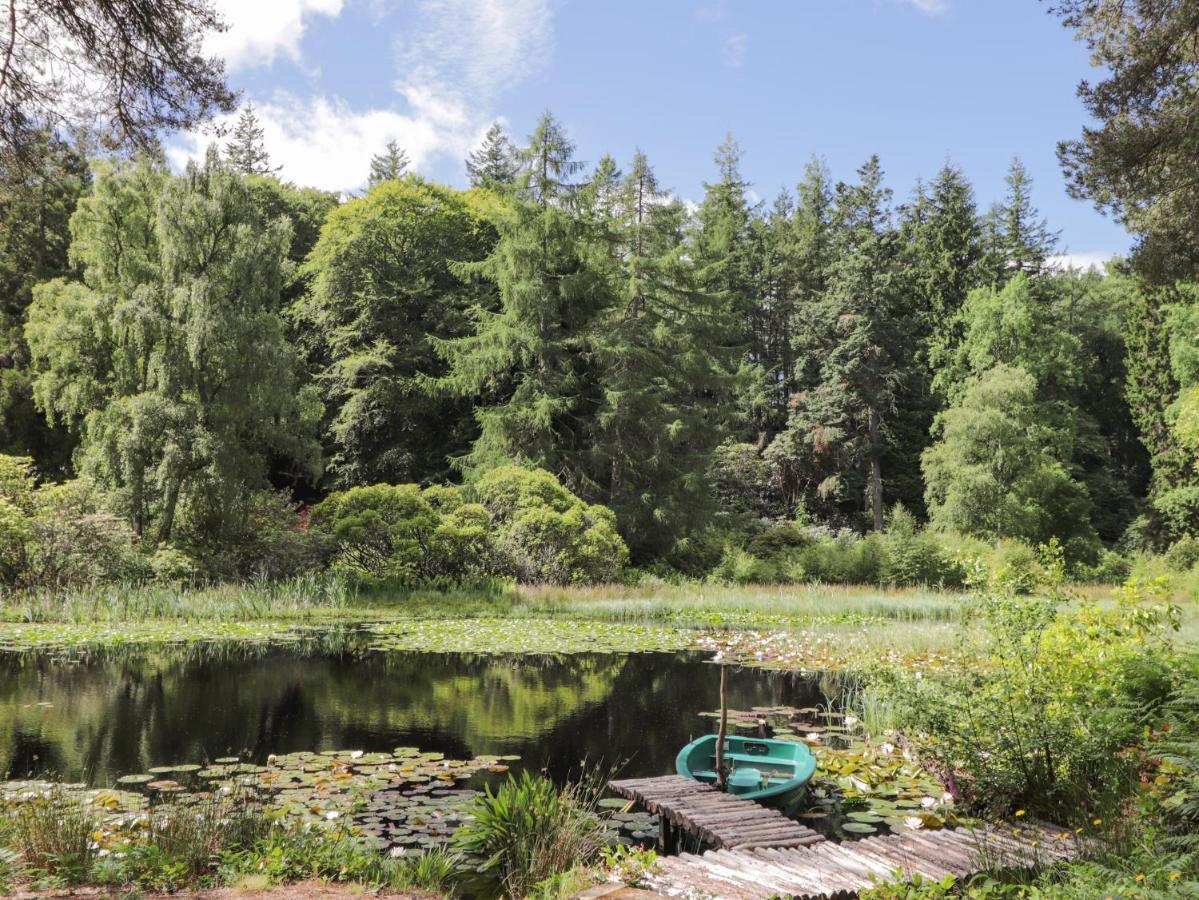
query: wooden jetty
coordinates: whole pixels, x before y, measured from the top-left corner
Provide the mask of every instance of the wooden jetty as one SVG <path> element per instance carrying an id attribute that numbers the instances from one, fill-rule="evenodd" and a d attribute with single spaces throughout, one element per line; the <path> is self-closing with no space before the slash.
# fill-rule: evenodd
<path id="1" fill-rule="evenodd" d="M 640 803 L 659 817 L 660 845 L 666 853 L 676 850 L 679 830 L 692 833 L 714 848 L 729 849 L 748 847 L 792 848 L 805 846 L 824 841 L 821 835 L 774 810 L 718 790 L 714 787 L 682 776 L 672 776 L 614 781 L 607 786 L 617 794 Z"/>
<path id="2" fill-rule="evenodd" d="M 649 884 L 654 891 L 666 894 L 749 900 L 779 896 L 802 898 L 851 897 L 869 887 L 921 878 L 938 880 L 950 875 L 958 878 L 982 871 L 1035 868 L 1077 856 L 1081 845 L 1072 832 L 1034 821 L 1023 825 L 913 831 L 835 843 L 777 812 L 680 776 L 614 781 L 609 786 L 616 794 L 641 803 L 659 816 L 662 849 L 674 852 L 679 830 L 695 834 L 713 850 L 661 857 Z"/>
<path id="3" fill-rule="evenodd" d="M 826 842 L 795 849 L 768 849 L 719 850 L 661 858 L 649 884 L 655 892 L 671 895 L 708 895 L 729 900 L 762 900 L 773 897 L 813 898 L 853 897 L 863 890 L 884 884 L 907 882 L 918 876 L 938 881 L 948 875 L 960 878 L 980 871 L 1035 868 L 1074 857 L 1080 849 L 1070 833 L 1039 825 L 1025 828 L 949 829 L 910 832 L 836 843 Z"/>

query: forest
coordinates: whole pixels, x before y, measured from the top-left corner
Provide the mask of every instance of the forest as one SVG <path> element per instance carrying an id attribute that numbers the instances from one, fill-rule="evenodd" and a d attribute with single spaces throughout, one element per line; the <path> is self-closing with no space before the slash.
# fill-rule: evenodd
<path id="1" fill-rule="evenodd" d="M 3 448 L 13 472 L 5 514 L 14 522 L 5 574 L 10 584 L 94 578 L 122 546 L 128 568 L 109 575 L 241 578 L 337 563 L 405 579 L 525 574 L 532 580 L 597 580 L 585 563 L 443 559 L 423 536 L 403 561 L 354 562 L 353 517 L 382 516 L 395 532 L 446 530 L 453 542 L 496 513 L 497 503 L 476 503 L 480 479 L 501 466 L 546 472 L 582 507 L 596 509 L 595 522 L 528 525 L 526 542 L 617 541 L 638 570 L 743 581 L 835 580 L 953 583 L 961 546 L 1059 543 L 1079 579 L 1118 581 L 1136 555 L 1169 550 L 1191 562 L 1199 506 L 1196 287 L 1149 272 L 1140 258 L 1085 272 L 1054 265 L 1057 236 L 1032 203 L 1029 174 L 1013 159 L 1004 197 L 982 210 L 966 174 L 949 163 L 896 199 L 877 156 L 864 161 L 852 183 L 835 182 L 816 158 L 769 204 L 754 201 L 732 136 L 718 148 L 702 201 L 689 205 L 667 191 L 642 153 L 585 166 L 552 114 L 518 142 L 496 125 L 466 163 L 473 186 L 462 191 L 410 174 L 402 147 L 379 148 L 365 193 L 344 199 L 277 178 L 252 107 L 243 110 L 232 138 L 177 175 L 152 153 L 87 160 L 72 143 L 44 133 L 39 171 L 10 170 L 3 185 Z M 42 534 L 38 516 L 61 526 L 80 515 L 105 519 L 103 560 L 49 559 L 62 536 Z M 857 546 L 863 536 L 922 529 L 919 572 L 889 572 L 884 549 Z M 506 555 L 535 556 L 545 548 L 528 545 Z"/>
<path id="2" fill-rule="evenodd" d="M 481 120 L 456 184 L 434 181 L 419 131 L 383 140 L 344 194 L 290 180 L 257 82 L 211 42 L 246 25 L 224 0 L 0 0 L 0 894 L 27 896 L 287 896 L 570 900 L 603 896 L 1020 900 L 1199 897 L 1199 206 L 1196 202 L 1199 0 L 1052 0 L 1038 8 L 1082 44 L 1092 70 L 1076 89 L 1085 124 L 1056 147 L 1066 192 L 1128 229 L 1132 249 L 1100 267 L 1072 268 L 1064 233 L 1038 207 L 1030 168 L 1013 155 L 996 197 L 975 189 L 1000 177 L 933 157 L 914 185 L 889 178 L 883 160 L 797 155 L 781 191 L 749 180 L 755 145 L 726 135 L 694 197 L 633 145 L 587 160 L 556 114 Z M 539 12 L 581 14 L 586 4 L 419 3 L 440 39 L 486 20 L 486 47 L 503 57 L 506 23 L 536 34 Z M 328 5 L 290 22 L 329 60 L 396 26 L 384 4 Z M 962 2 L 873 3 L 869 17 L 928 36 L 995 25 Z M 279 0 L 250 37 L 285 36 L 255 74 L 305 68 Z M 755 20 L 725 7 L 693 11 L 697 31 Z M 740 68 L 749 33 L 729 33 L 722 65 Z M 409 63 L 442 62 L 444 46 L 425 40 Z M 182 161 L 179 142 L 203 133 L 205 148 Z M 776 31 L 795 10 L 761 3 Z M 599 22 L 571 18 L 564 39 Z M 1020 145 L 998 127 L 985 140 Z"/>

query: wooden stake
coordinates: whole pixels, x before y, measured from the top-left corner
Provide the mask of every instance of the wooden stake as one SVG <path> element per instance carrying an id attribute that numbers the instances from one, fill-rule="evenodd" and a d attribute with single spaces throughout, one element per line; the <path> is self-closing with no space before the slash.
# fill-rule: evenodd
<path id="1" fill-rule="evenodd" d="M 722 663 L 720 681 L 720 715 L 715 762 L 716 768 L 716 787 L 722 791 L 727 791 L 727 779 L 724 767 L 724 745 L 726 740 L 728 707 L 727 700 L 728 678 L 728 667 Z"/>

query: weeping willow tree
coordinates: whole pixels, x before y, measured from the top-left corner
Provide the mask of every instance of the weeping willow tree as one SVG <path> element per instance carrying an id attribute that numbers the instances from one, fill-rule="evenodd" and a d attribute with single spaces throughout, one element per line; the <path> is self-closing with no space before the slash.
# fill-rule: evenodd
<path id="1" fill-rule="evenodd" d="M 249 492 L 266 486 L 268 467 L 283 464 L 313 475 L 320 460 L 313 432 L 320 408 L 297 386 L 294 356 L 284 337 L 278 309 L 292 227 L 286 219 L 266 220 L 260 213 L 245 182 L 223 166 L 214 150 L 202 165 L 190 164 L 184 176 L 172 178 L 160 164 L 144 161 L 102 169 L 92 195 L 82 201 L 72 221 L 72 255 L 84 269 L 83 283 L 55 279 L 36 288 L 26 330 L 35 369 L 34 400 L 51 422 L 65 424 L 80 435 L 75 466 L 105 489 L 139 535 L 169 541 L 184 510 L 214 536 L 236 519 Z"/>

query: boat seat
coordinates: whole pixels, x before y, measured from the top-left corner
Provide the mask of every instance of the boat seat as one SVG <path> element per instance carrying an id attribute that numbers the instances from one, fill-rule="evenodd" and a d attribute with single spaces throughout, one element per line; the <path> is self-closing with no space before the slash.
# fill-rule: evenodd
<path id="1" fill-rule="evenodd" d="M 764 782 L 763 774 L 759 769 L 749 767 L 735 769 L 729 773 L 727 785 L 729 792 L 735 795 L 747 793 L 761 789 Z"/>
<path id="2" fill-rule="evenodd" d="M 702 781 L 707 781 L 716 782 L 716 771 L 709 769 L 711 770 L 700 770 L 692 772 L 693 777 L 697 780 Z"/>

